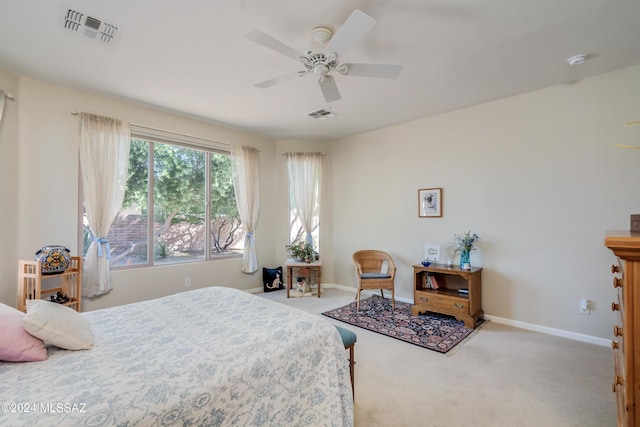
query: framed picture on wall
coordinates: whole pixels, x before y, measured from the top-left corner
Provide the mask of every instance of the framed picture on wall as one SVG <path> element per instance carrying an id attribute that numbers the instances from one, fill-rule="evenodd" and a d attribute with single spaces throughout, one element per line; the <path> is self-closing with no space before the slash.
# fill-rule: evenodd
<path id="1" fill-rule="evenodd" d="M 418 189 L 418 207 L 419 217 L 442 217 L 442 188 L 427 188 L 427 189 Z"/>

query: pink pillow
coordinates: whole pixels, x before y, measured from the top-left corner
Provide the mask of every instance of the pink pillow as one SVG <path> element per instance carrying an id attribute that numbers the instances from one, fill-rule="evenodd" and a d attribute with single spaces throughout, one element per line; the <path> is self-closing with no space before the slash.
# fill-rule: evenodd
<path id="1" fill-rule="evenodd" d="M 0 303 L 0 361 L 17 362 L 40 361 L 47 359 L 47 351 L 43 341 L 27 333 L 23 327 L 23 319 L 25 314 L 14 308 Z"/>

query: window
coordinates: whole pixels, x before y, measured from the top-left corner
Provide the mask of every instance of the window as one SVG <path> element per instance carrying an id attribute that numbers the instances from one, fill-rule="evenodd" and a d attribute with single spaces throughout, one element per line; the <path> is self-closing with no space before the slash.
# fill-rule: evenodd
<path id="1" fill-rule="evenodd" d="M 289 186 L 289 235 L 290 243 L 294 244 L 312 241 L 315 249 L 319 248 L 320 193 L 322 185 L 322 153 L 288 153 L 287 162 Z"/>
<path id="2" fill-rule="evenodd" d="M 231 156 L 227 153 L 159 138 L 134 136 L 131 140 L 127 186 L 122 207 L 110 229 L 107 239 L 110 245 L 111 267 L 142 266 L 201 261 L 242 254 L 244 233 L 237 210 L 232 178 Z M 84 250 L 85 254 L 93 238 L 90 234 L 85 219 L 83 228 Z"/>
<path id="3" fill-rule="evenodd" d="M 306 241 L 306 234 L 304 226 L 298 212 L 293 195 L 291 193 L 292 190 L 290 185 L 289 194 L 289 238 L 290 244 L 297 244 Z M 311 232 L 315 248 L 319 248 L 319 209 L 315 208 L 313 215 L 312 224 L 314 224 Z"/>

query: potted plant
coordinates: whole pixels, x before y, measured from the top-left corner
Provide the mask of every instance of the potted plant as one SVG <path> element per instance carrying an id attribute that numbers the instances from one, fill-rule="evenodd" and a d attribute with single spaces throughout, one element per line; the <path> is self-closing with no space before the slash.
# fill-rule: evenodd
<path id="1" fill-rule="evenodd" d="M 300 242 L 297 244 L 286 245 L 287 252 L 291 255 L 293 259 L 305 262 L 310 263 L 319 259 L 319 254 L 313 247 L 313 246 L 307 243 Z"/>

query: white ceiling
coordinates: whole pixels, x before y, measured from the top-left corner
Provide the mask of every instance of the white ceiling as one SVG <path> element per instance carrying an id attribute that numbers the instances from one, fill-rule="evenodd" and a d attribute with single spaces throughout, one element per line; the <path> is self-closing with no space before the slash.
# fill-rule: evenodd
<path id="1" fill-rule="evenodd" d="M 12 71 L 63 86 L 119 97 L 278 139 L 332 139 L 559 84 L 569 84 L 583 78 L 640 64 L 640 0 L 180 0 L 168 1 L 146 0 L 0 0 L 0 65 Z M 343 99 L 326 104 L 314 76 L 291 80 L 263 90 L 253 84 L 304 68 L 300 63 L 245 39 L 244 34 L 257 28 L 301 52 L 314 46 L 309 31 L 320 24 L 338 30 L 354 9 L 360 9 L 378 22 L 363 40 L 343 55 L 342 62 L 363 62 L 400 64 L 404 67 L 397 80 L 335 75 Z M 111 46 L 62 30 L 59 22 L 65 5 L 121 27 L 120 37 Z M 332 111 L 337 116 L 328 120 L 314 120 L 304 114 L 322 108 Z M 566 59 L 576 54 L 588 54 L 589 60 L 580 66 L 569 67 Z"/>

